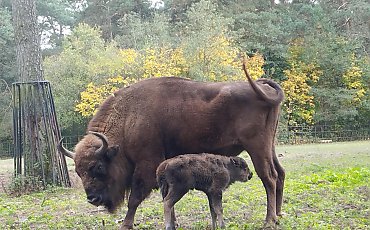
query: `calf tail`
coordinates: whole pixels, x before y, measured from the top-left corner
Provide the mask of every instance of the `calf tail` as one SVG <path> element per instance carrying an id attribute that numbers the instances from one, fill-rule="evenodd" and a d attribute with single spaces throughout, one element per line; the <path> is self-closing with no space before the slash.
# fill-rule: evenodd
<path id="1" fill-rule="evenodd" d="M 167 196 L 168 192 L 168 184 L 164 176 L 165 175 L 161 175 L 161 177 L 160 177 L 158 182 L 161 193 L 163 199 Z"/>
<path id="2" fill-rule="evenodd" d="M 160 173 L 162 174 L 157 175 L 157 181 L 159 188 L 161 191 L 162 197 L 163 199 L 167 196 L 168 192 L 168 184 L 165 176 L 164 173 Z"/>
<path id="3" fill-rule="evenodd" d="M 157 168 L 157 183 L 161 192 L 162 197 L 163 199 L 167 196 L 168 192 L 168 184 L 165 176 L 165 172 L 164 171 L 167 165 L 164 163 Z"/>

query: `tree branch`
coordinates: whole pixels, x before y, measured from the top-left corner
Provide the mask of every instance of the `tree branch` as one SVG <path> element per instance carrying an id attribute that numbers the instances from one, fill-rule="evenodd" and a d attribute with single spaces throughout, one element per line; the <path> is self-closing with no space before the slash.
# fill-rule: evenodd
<path id="1" fill-rule="evenodd" d="M 338 11 L 345 7 L 348 3 L 349 2 L 344 2 L 342 5 L 337 8 Z"/>

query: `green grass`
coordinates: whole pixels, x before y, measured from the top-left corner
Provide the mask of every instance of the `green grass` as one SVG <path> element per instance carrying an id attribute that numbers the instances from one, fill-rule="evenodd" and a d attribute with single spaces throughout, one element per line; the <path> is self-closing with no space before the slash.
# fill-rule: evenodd
<path id="1" fill-rule="evenodd" d="M 286 171 L 286 179 L 283 208 L 284 216 L 279 219 L 281 229 L 370 229 L 370 141 L 286 146 L 277 146 L 277 153 L 284 154 L 279 158 Z M 0 229 L 117 229 L 119 225 L 118 220 L 124 218 L 126 210 L 125 204 L 116 214 L 112 215 L 87 203 L 83 189 L 79 187 L 69 189 L 61 188 L 51 188 L 45 191 L 17 197 L 12 197 L 0 192 Z M 261 182 L 256 176 L 246 183 L 235 183 L 225 192 L 223 201 L 225 222 L 228 229 L 258 229 L 262 227 L 265 216 L 265 193 Z M 180 225 L 179 229 L 205 229 L 210 228 L 210 217 L 207 199 L 203 193 L 196 191 L 192 191 L 176 204 L 176 214 Z M 158 191 L 154 191 L 149 198 L 144 201 L 137 211 L 135 229 L 163 229 L 163 210 L 160 196 Z M 9 171 L 10 162 L 0 161 L 0 174 Z M 243 155 L 251 165 L 250 160 L 245 153 Z"/>

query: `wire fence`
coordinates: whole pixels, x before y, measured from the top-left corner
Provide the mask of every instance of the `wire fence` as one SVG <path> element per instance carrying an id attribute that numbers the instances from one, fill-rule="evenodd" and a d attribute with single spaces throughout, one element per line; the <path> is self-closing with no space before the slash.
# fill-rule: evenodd
<path id="1" fill-rule="evenodd" d="M 340 142 L 349 141 L 366 140 L 370 140 L 370 126 L 354 127 L 343 127 L 331 126 L 328 125 L 324 126 L 290 126 L 286 127 L 280 126 L 277 133 L 277 137 L 276 144 L 280 145 L 285 144 L 294 144 L 317 143 L 323 143 Z M 12 140 L 8 140 L 6 141 L 0 141 L 0 158 L 6 158 L 13 157 L 14 144 Z M 68 149 L 72 150 L 77 143 L 81 140 L 83 136 L 64 136 L 63 145 Z"/>
<path id="2" fill-rule="evenodd" d="M 278 144 L 294 144 L 317 143 L 343 142 L 345 141 L 370 140 L 370 125 L 361 127 L 353 126 L 348 127 L 338 126 L 322 125 L 320 126 L 288 126 L 286 127 L 280 126 L 277 133 L 277 140 Z"/>

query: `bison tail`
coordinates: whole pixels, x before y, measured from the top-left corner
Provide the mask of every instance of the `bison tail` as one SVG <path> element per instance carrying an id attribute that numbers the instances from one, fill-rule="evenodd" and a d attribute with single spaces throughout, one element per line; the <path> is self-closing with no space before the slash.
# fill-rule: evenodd
<path id="1" fill-rule="evenodd" d="M 168 193 L 168 184 L 165 178 L 165 175 L 163 174 L 161 175 L 159 175 L 157 179 L 158 185 L 160 189 L 163 200 L 167 195 Z"/>
<path id="2" fill-rule="evenodd" d="M 278 84 L 272 80 L 266 79 L 258 79 L 257 81 L 253 81 L 246 67 L 246 60 L 244 57 L 243 62 L 243 69 L 248 80 L 248 81 L 255 92 L 255 93 L 265 101 L 270 104 L 270 105 L 275 106 L 279 105 L 284 99 L 284 95 L 283 91 L 279 85 L 280 84 Z M 275 93 L 272 94 L 264 91 L 259 85 L 260 84 L 266 84 L 274 89 Z"/>

